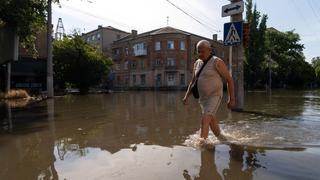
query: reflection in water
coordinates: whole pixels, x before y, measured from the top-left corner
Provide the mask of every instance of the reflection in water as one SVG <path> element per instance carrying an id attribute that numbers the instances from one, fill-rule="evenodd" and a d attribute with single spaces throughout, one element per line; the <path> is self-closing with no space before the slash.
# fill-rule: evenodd
<path id="1" fill-rule="evenodd" d="M 81 147 L 78 151 L 72 150 L 68 150 L 65 154 L 63 160 L 59 159 L 55 162 L 55 167 L 59 175 L 59 179 L 138 179 L 181 179 L 182 177 L 179 172 L 186 170 L 191 173 L 192 176 L 196 176 L 198 172 L 196 167 L 199 167 L 200 163 L 199 156 L 199 152 L 195 152 L 193 149 L 181 146 L 176 146 L 171 148 L 153 145 L 147 145 L 139 144 L 130 148 L 125 148 L 113 154 L 105 150 L 89 147 L 84 148 L 85 155 L 80 153 Z M 59 156 L 56 148 L 54 152 L 55 156 Z M 189 158 L 183 158 L 183 156 L 187 156 Z"/>
<path id="2" fill-rule="evenodd" d="M 219 180 L 222 179 L 222 175 L 218 173 L 215 161 L 215 148 L 211 151 L 209 151 L 205 150 L 201 152 L 201 165 L 200 169 L 199 176 L 195 178 L 196 180 L 201 179 L 215 179 Z"/>
<path id="3" fill-rule="evenodd" d="M 229 111 L 224 101 L 217 115 L 223 131 L 233 139 L 232 144 L 226 145 L 215 140 L 211 132 L 212 145 L 210 149 L 202 149 L 194 145 L 198 139 L 196 133 L 200 126 L 200 110 L 197 102 L 190 99 L 190 106 L 184 106 L 180 103 L 184 92 L 131 92 L 102 95 L 72 96 L 57 98 L 36 104 L 24 109 L 0 108 L 0 120 L 1 124 L 0 149 L 0 162 L 0 179 L 64 179 L 176 179 L 276 179 L 316 179 L 320 174 L 316 168 L 320 161 L 320 153 L 318 148 L 320 136 L 319 129 L 320 96 L 318 92 L 285 92 L 273 93 L 271 98 L 263 93 L 246 93 L 246 110 L 259 113 L 242 113 Z M 183 145 L 186 140 L 190 140 L 190 144 Z M 307 162 L 301 168 L 300 162 Z M 286 119 L 281 117 L 291 117 Z"/>

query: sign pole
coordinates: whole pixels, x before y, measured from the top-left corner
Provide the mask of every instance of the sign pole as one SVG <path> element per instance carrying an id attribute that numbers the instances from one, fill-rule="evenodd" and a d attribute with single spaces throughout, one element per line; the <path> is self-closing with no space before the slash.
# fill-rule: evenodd
<path id="1" fill-rule="evenodd" d="M 233 76 L 235 87 L 235 92 L 236 104 L 234 109 L 237 110 L 243 110 L 244 102 L 244 86 L 243 67 L 243 59 L 244 55 L 243 50 L 243 43 L 239 44 L 241 45 L 236 45 L 233 49 L 232 57 L 233 63 L 235 65 L 232 71 L 233 75 L 232 78 Z M 230 16 L 230 21 L 233 22 L 239 21 L 243 21 L 243 17 L 242 13 L 238 13 L 240 14 L 235 14 Z M 231 0 L 231 3 L 234 3 L 241 2 L 241 0 Z"/>
<path id="2" fill-rule="evenodd" d="M 232 50 L 233 50 L 232 46 L 229 46 L 229 72 L 232 78 Z"/>

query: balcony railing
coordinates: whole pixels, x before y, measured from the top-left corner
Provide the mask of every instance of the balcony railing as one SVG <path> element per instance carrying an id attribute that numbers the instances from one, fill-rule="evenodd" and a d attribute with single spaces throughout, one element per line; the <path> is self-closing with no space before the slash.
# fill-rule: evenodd
<path id="1" fill-rule="evenodd" d="M 135 50 L 134 53 L 135 56 L 142 56 L 147 55 L 147 50 L 145 49 L 141 49 L 139 50 Z"/>

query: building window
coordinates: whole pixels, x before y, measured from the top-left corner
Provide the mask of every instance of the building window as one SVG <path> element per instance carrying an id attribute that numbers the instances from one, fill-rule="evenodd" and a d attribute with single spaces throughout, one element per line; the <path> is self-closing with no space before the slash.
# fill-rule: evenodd
<path id="1" fill-rule="evenodd" d="M 129 60 L 125 61 L 124 66 L 124 70 L 128 70 L 128 63 L 129 65 L 128 61 Z"/>
<path id="2" fill-rule="evenodd" d="M 161 85 L 161 74 L 157 74 L 156 79 L 156 85 L 159 86 Z"/>
<path id="3" fill-rule="evenodd" d="M 145 43 L 138 43 L 133 46 L 134 54 L 136 56 L 147 55 L 147 44 Z"/>
<path id="4" fill-rule="evenodd" d="M 142 59 L 140 62 L 140 68 L 143 69 L 144 69 L 144 61 Z"/>
<path id="5" fill-rule="evenodd" d="M 156 59 L 155 61 L 155 65 L 158 66 L 162 65 L 161 64 L 161 63 L 160 59 Z"/>
<path id="6" fill-rule="evenodd" d="M 100 40 L 101 36 L 99 32 L 97 35 L 97 40 Z"/>
<path id="7" fill-rule="evenodd" d="M 168 81 L 174 81 L 174 74 L 170 73 L 169 75 L 168 73 Z"/>
<path id="8" fill-rule="evenodd" d="M 120 70 L 120 64 L 116 64 L 116 65 L 115 69 L 118 70 Z"/>
<path id="9" fill-rule="evenodd" d="M 180 59 L 180 64 L 183 68 L 184 67 L 186 63 L 185 64 L 186 60 Z"/>
<path id="10" fill-rule="evenodd" d="M 128 57 L 129 53 L 129 50 L 126 46 L 125 51 L 125 52 Z"/>
<path id="11" fill-rule="evenodd" d="M 167 66 L 175 66 L 175 59 L 171 58 L 168 58 L 167 61 Z"/>
<path id="12" fill-rule="evenodd" d="M 185 75 L 184 74 L 180 74 L 180 85 L 185 85 Z"/>
<path id="13" fill-rule="evenodd" d="M 95 35 L 92 36 L 92 41 L 96 40 L 95 39 Z"/>
<path id="14" fill-rule="evenodd" d="M 168 41 L 167 44 L 167 48 L 170 49 L 174 49 L 174 41 Z"/>
<path id="15" fill-rule="evenodd" d="M 120 54 L 120 50 L 119 49 L 115 49 L 114 51 L 116 55 L 119 55 Z"/>
<path id="16" fill-rule="evenodd" d="M 136 62 L 134 60 L 131 64 L 131 69 L 136 69 Z"/>
<path id="17" fill-rule="evenodd" d="M 87 42 L 90 42 L 90 37 L 87 37 Z"/>
<path id="18" fill-rule="evenodd" d="M 117 76 L 117 84 L 120 85 L 121 84 L 120 80 L 121 82 L 121 77 L 119 76 Z"/>
<path id="19" fill-rule="evenodd" d="M 136 75 L 132 75 L 132 83 L 135 84 L 136 84 Z"/>
<path id="20" fill-rule="evenodd" d="M 120 34 L 117 34 L 117 37 L 116 37 L 118 41 L 121 37 Z"/>
<path id="21" fill-rule="evenodd" d="M 126 75 L 125 78 L 125 85 L 129 85 L 129 75 Z"/>
<path id="22" fill-rule="evenodd" d="M 180 50 L 185 50 L 185 42 L 184 41 L 180 41 Z"/>
<path id="23" fill-rule="evenodd" d="M 220 51 L 223 53 L 221 53 L 221 57 L 224 58 L 224 51 Z"/>
<path id="24" fill-rule="evenodd" d="M 145 85 L 146 81 L 146 76 L 147 75 L 144 74 L 140 75 L 141 83 L 141 85 Z"/>
<path id="25" fill-rule="evenodd" d="M 155 50 L 157 51 L 161 49 L 161 46 L 160 41 L 156 41 L 158 42 L 155 42 Z"/>

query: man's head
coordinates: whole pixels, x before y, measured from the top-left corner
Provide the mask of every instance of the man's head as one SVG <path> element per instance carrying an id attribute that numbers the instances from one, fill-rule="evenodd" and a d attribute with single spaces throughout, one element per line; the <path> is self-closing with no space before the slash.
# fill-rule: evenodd
<path id="1" fill-rule="evenodd" d="M 200 40 L 197 44 L 196 48 L 197 48 L 198 57 L 202 60 L 207 60 L 208 56 L 209 57 L 211 53 L 211 47 L 210 43 L 206 40 Z"/>

